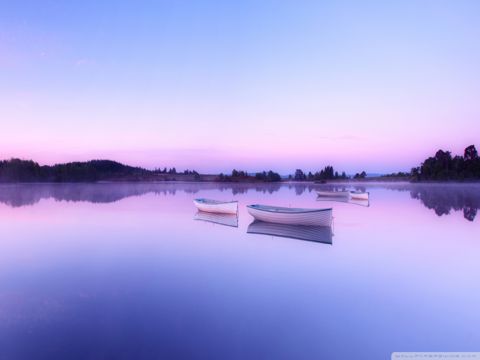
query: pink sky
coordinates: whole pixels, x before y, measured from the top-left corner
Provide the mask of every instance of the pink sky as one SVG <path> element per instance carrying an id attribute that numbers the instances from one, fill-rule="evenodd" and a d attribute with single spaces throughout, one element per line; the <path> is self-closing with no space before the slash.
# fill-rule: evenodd
<path id="1" fill-rule="evenodd" d="M 374 6 L 310 4 L 302 7 L 284 4 L 272 8 L 266 4 L 240 9 L 218 6 L 209 10 L 162 4 L 119 9 L 114 17 L 104 7 L 93 13 L 79 4 L 67 4 L 50 7 L 11 5 L 0 16 L 0 158 L 16 157 L 33 159 L 43 164 L 105 158 L 150 168 L 161 167 L 194 168 L 202 172 L 217 172 L 240 168 L 250 171 L 270 169 L 286 174 L 300 167 L 306 170 L 316 170 L 330 164 L 340 171 L 390 172 L 410 169 L 440 148 L 460 153 L 470 144 L 479 146 L 480 92 L 480 25 L 476 3 L 451 5 L 424 4 L 413 11 L 407 4 L 388 5 L 380 2 Z"/>

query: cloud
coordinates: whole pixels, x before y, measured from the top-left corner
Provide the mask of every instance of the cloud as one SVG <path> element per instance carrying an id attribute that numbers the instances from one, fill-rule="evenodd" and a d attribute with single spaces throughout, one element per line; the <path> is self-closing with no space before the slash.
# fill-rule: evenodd
<path id="1" fill-rule="evenodd" d="M 78 67 L 88 66 L 95 65 L 95 62 L 93 60 L 86 58 L 78 58 L 74 63 L 75 66 Z"/>
<path id="2" fill-rule="evenodd" d="M 359 141 L 364 139 L 363 137 L 355 135 L 343 135 L 339 136 L 320 136 L 316 137 L 319 139 L 323 139 L 335 141 Z"/>

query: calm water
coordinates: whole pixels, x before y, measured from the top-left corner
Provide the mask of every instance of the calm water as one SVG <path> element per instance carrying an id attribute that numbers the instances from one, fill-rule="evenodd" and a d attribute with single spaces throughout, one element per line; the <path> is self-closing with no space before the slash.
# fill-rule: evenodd
<path id="1" fill-rule="evenodd" d="M 392 351 L 480 351 L 480 213 L 480 185 L 365 185 L 371 196 L 370 206 L 317 200 L 313 185 L 222 186 L 213 184 L 90 184 L 83 185 L 0 185 L 0 359 L 171 359 L 175 358 L 212 359 L 389 359 Z M 244 208 L 249 202 L 304 207 L 333 206 L 335 220 L 331 244 L 247 233 L 247 229 L 252 220 Z M 191 203 L 194 196 L 240 201 L 238 228 L 194 219 L 196 211 Z"/>

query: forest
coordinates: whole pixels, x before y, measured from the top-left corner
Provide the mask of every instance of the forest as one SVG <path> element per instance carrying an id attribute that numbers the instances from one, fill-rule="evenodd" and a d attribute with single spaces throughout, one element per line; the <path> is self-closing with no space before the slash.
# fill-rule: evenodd
<path id="1" fill-rule="evenodd" d="M 12 159 L 0 161 L 0 182 L 89 182 L 126 179 L 131 180 L 138 180 L 143 178 L 152 174 L 153 172 L 142 168 L 129 166 L 110 160 L 93 160 L 85 162 L 74 162 L 49 166 L 45 165 L 41 166 L 37 163 L 31 160 Z"/>
<path id="2" fill-rule="evenodd" d="M 480 159 L 477 151 L 474 145 L 471 145 L 465 148 L 463 156 L 459 155 L 453 156 L 450 151 L 438 150 L 434 156 L 428 158 L 418 167 L 413 168 L 411 171 L 411 179 L 414 181 L 457 181 L 480 180 Z"/>
<path id="3" fill-rule="evenodd" d="M 51 166 L 41 165 L 31 160 L 12 159 L 0 161 L 0 182 L 86 182 L 109 181 L 151 181 L 160 180 L 214 181 L 225 182 L 278 182 L 283 181 L 281 175 L 271 170 L 254 173 L 249 173 L 245 171 L 234 170 L 228 175 L 222 174 L 209 176 L 200 174 L 194 170 L 177 171 L 175 167 L 151 170 L 126 165 L 110 160 L 93 160 L 85 162 L 73 162 Z M 474 144 L 465 148 L 463 155 L 452 156 L 451 151 L 438 150 L 435 155 L 424 160 L 420 166 L 412 168 L 410 172 L 400 172 L 381 176 L 380 178 L 395 178 L 417 182 L 426 181 L 473 181 L 480 180 L 480 158 Z M 363 180 L 368 176 L 365 171 L 349 176 L 344 172 L 340 173 L 331 166 L 325 166 L 321 171 L 304 173 L 300 168 L 284 179 L 299 181 L 328 181 L 356 179 Z"/>

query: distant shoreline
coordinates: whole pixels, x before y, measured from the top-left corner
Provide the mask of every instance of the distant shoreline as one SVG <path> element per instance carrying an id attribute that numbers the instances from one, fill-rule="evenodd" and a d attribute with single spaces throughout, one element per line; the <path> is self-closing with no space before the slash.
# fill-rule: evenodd
<path id="1" fill-rule="evenodd" d="M 254 184 L 271 183 L 301 183 L 320 184 L 337 183 L 352 184 L 380 182 L 385 183 L 409 182 L 414 183 L 480 183 L 480 158 L 474 144 L 464 149 L 464 156 L 452 156 L 449 151 L 438 150 L 434 157 L 429 157 L 420 166 L 412 168 L 410 172 L 400 172 L 382 175 L 373 174 L 369 177 L 365 170 L 352 175 L 337 171 L 330 165 L 325 166 L 322 170 L 305 172 L 301 169 L 297 168 L 294 173 L 283 177 L 272 170 L 255 172 L 233 169 L 230 174 L 201 174 L 194 170 L 177 171 L 175 167 L 169 168 L 157 168 L 153 170 L 127 165 L 111 160 L 92 160 L 84 162 L 73 162 L 51 165 L 40 165 L 34 161 L 15 158 L 0 161 L 0 183 L 65 183 L 122 182 L 171 182 L 250 183 Z"/>
<path id="2" fill-rule="evenodd" d="M 124 179 L 112 180 L 90 181 L 25 181 L 11 182 L 0 181 L 0 185 L 50 185 L 73 184 L 143 184 L 195 184 L 216 184 L 225 186 L 246 185 L 320 185 L 351 185 L 374 184 L 397 184 L 402 183 L 414 185 L 432 185 L 437 184 L 446 185 L 450 184 L 455 185 L 466 184 L 480 184 L 480 180 L 456 181 L 414 181 L 407 179 L 370 179 L 331 180 L 321 183 L 314 181 L 306 181 L 284 180 L 277 182 L 249 181 L 243 181 L 227 182 L 211 180 L 184 180 L 180 179 L 174 180 L 132 180 Z"/>

